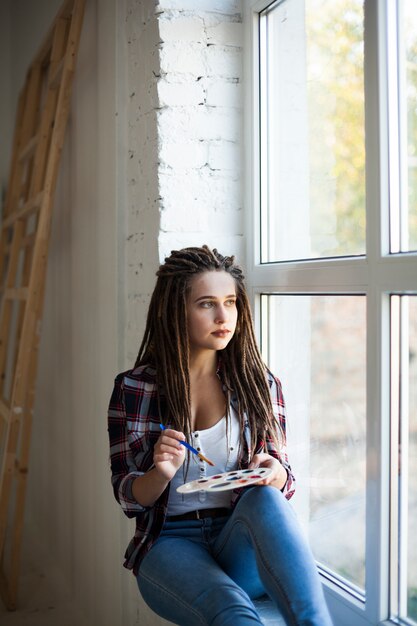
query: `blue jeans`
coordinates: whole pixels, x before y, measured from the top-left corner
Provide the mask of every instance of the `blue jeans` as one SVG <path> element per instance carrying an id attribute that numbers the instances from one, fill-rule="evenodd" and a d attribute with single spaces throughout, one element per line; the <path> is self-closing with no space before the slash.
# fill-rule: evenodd
<path id="1" fill-rule="evenodd" d="M 155 613 L 180 626 L 251 626 L 262 623 L 252 600 L 266 593 L 275 601 L 290 626 L 332 626 L 314 559 L 291 507 L 279 490 L 269 486 L 247 488 L 229 517 L 184 521 L 166 522 L 160 536 L 142 561 L 137 580 L 142 597 Z"/>

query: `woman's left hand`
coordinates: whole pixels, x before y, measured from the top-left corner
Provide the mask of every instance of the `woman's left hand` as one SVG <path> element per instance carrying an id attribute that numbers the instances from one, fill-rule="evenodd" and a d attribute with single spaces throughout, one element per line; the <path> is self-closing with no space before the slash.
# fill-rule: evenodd
<path id="1" fill-rule="evenodd" d="M 273 473 L 268 477 L 254 485 L 271 485 L 281 490 L 284 486 L 288 478 L 287 472 L 279 460 L 266 453 L 261 453 L 253 456 L 252 460 L 248 467 L 250 469 L 255 469 L 259 467 L 265 467 L 273 469 Z"/>

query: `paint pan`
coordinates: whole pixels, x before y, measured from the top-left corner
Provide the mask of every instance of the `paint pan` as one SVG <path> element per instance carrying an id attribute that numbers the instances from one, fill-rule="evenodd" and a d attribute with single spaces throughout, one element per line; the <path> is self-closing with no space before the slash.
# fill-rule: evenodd
<path id="1" fill-rule="evenodd" d="M 178 487 L 177 491 L 183 494 L 192 493 L 200 491 L 210 491 L 210 492 L 231 490 L 239 487 L 252 485 L 270 476 L 273 471 L 271 468 L 254 468 L 256 469 L 236 470 L 232 471 L 205 477 L 204 479 L 198 479 L 184 484 Z"/>

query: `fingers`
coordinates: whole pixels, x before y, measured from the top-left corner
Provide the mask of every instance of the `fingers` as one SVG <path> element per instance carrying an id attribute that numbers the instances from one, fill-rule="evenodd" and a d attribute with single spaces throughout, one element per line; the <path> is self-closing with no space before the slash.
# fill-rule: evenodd
<path id="1" fill-rule="evenodd" d="M 154 450 L 154 461 L 160 461 L 173 460 L 177 458 L 182 458 L 184 455 L 184 450 L 178 449 L 164 449 L 159 448 Z"/>
<path id="2" fill-rule="evenodd" d="M 185 440 L 185 436 L 182 432 L 167 428 L 162 431 L 161 436 L 166 436 L 174 438 L 177 440 Z"/>
<path id="3" fill-rule="evenodd" d="M 282 466 L 280 462 L 275 458 L 268 454 L 264 453 L 260 453 L 253 456 L 251 462 L 248 467 L 250 469 L 255 469 L 259 467 L 268 467 L 274 470 L 272 474 L 266 478 L 256 483 L 257 486 L 264 486 L 272 484 L 279 478 L 281 471 Z"/>
<path id="4" fill-rule="evenodd" d="M 172 461 L 176 458 L 183 458 L 186 449 L 180 443 L 180 441 L 185 440 L 185 436 L 181 432 L 171 429 L 167 429 L 162 432 L 157 441 L 154 448 L 154 462 L 168 461 Z"/>
<path id="5" fill-rule="evenodd" d="M 257 454 L 253 456 L 251 461 L 249 465 L 248 464 L 248 469 L 255 469 L 261 466 L 262 462 L 266 459 L 262 458 L 265 456 L 265 457 L 268 455 L 261 454 Z"/>

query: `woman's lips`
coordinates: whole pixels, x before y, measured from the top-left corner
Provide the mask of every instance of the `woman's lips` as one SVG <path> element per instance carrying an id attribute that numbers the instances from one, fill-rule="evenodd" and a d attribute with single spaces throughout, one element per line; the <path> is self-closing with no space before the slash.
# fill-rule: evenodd
<path id="1" fill-rule="evenodd" d="M 212 333 L 213 335 L 217 337 L 222 338 L 226 337 L 231 332 L 228 330 L 220 330 Z"/>

